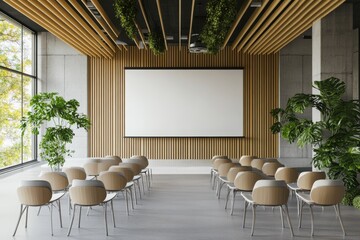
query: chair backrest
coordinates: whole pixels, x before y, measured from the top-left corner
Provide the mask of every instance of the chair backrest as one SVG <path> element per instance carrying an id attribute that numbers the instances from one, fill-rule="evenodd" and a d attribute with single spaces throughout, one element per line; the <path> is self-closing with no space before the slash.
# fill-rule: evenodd
<path id="1" fill-rule="evenodd" d="M 67 168 L 63 171 L 66 173 L 68 180 L 69 184 L 72 184 L 72 182 L 74 179 L 85 180 L 86 178 L 86 173 L 84 169 L 85 168 L 79 167 L 70 167 L 68 168 Z"/>
<path id="2" fill-rule="evenodd" d="M 255 168 L 256 169 L 261 171 L 263 166 L 266 162 L 277 162 L 277 159 L 269 158 L 256 158 L 251 161 L 251 167 Z"/>
<path id="3" fill-rule="evenodd" d="M 95 176 L 99 175 L 100 171 L 99 170 L 99 164 L 101 160 L 99 159 L 87 159 L 83 166 L 87 175 L 90 176 Z"/>
<path id="4" fill-rule="evenodd" d="M 252 194 L 253 199 L 256 204 L 272 206 L 282 205 L 288 203 L 289 191 L 285 182 L 286 181 L 278 180 L 260 180 L 258 181 L 257 181 L 253 189 Z"/>
<path id="5" fill-rule="evenodd" d="M 108 155 L 103 158 L 108 159 L 113 159 L 113 163 L 115 163 L 112 165 L 117 165 L 122 162 L 122 160 L 119 156 L 115 155 Z"/>
<path id="6" fill-rule="evenodd" d="M 243 191 L 252 191 L 254 186 L 257 181 L 263 179 L 263 177 L 260 173 L 252 171 L 241 171 L 243 172 L 239 172 L 236 176 L 234 182 L 235 187 Z"/>
<path id="7" fill-rule="evenodd" d="M 251 166 L 251 164 L 252 160 L 257 158 L 257 156 L 245 155 L 244 155 L 240 157 L 239 163 L 243 166 Z"/>
<path id="8" fill-rule="evenodd" d="M 230 169 L 227 174 L 227 180 L 231 183 L 233 183 L 237 174 L 240 172 L 245 171 L 251 171 L 251 167 L 247 166 L 237 166 L 230 168 Z"/>
<path id="9" fill-rule="evenodd" d="M 124 167 L 129 168 L 133 171 L 134 175 L 136 175 L 140 174 L 142 169 L 140 165 L 136 163 L 121 163 L 118 165 Z"/>
<path id="10" fill-rule="evenodd" d="M 212 160 L 212 162 L 213 164 L 215 160 L 219 158 L 226 159 L 228 159 L 228 156 L 224 155 L 214 155 L 211 160 Z"/>
<path id="11" fill-rule="evenodd" d="M 224 163 L 232 163 L 232 161 L 230 159 L 226 158 L 218 158 L 214 160 L 213 165 L 213 169 L 218 170 L 219 166 Z"/>
<path id="12" fill-rule="evenodd" d="M 39 178 L 42 180 L 44 180 L 50 183 L 53 192 L 54 191 L 61 191 L 66 190 L 67 186 L 68 188 L 69 182 L 67 176 L 65 172 L 41 172 Z"/>
<path id="13" fill-rule="evenodd" d="M 220 177 L 226 177 L 228 173 L 231 168 L 237 166 L 241 166 L 237 163 L 225 163 L 221 164 L 218 168 L 218 172 Z"/>
<path id="14" fill-rule="evenodd" d="M 294 168 L 285 167 L 281 167 L 276 170 L 275 177 L 276 180 L 284 180 L 287 184 L 296 182 L 298 178 L 299 174 L 297 170 Z"/>
<path id="15" fill-rule="evenodd" d="M 320 180 L 316 180 L 313 185 L 311 189 L 310 196 L 313 201 L 317 204 L 322 205 L 333 205 L 337 204 L 341 202 L 344 196 L 345 192 L 345 188 L 343 182 L 340 180 L 336 180 L 322 179 Z"/>
<path id="16" fill-rule="evenodd" d="M 278 162 L 265 162 L 262 168 L 262 172 L 266 175 L 272 177 L 274 176 L 278 168 L 285 166 Z"/>
<path id="17" fill-rule="evenodd" d="M 119 173 L 125 177 L 127 181 L 128 182 L 132 181 L 134 176 L 134 172 L 131 169 L 131 168 L 119 166 L 111 166 L 109 169 L 110 172 L 115 172 Z"/>
<path id="18" fill-rule="evenodd" d="M 101 181 L 97 180 L 75 180 L 77 179 L 73 180 L 72 186 L 69 190 L 70 196 L 72 203 L 80 205 L 87 206 L 97 205 L 101 203 L 105 200 L 107 194 L 104 185 Z"/>
<path id="19" fill-rule="evenodd" d="M 324 179 L 326 178 L 326 176 L 325 172 L 314 172 L 309 171 L 305 172 L 301 172 L 299 176 L 297 182 L 298 187 L 302 189 L 302 190 L 306 190 L 310 191 L 314 182 L 317 180 Z"/>
<path id="20" fill-rule="evenodd" d="M 17 187 L 17 192 L 20 203 L 25 205 L 34 206 L 40 206 L 48 203 L 50 200 L 52 196 L 52 189 L 50 183 L 46 181 L 42 180 L 22 180 L 20 183 L 18 189 Z"/>
<path id="21" fill-rule="evenodd" d="M 141 168 L 144 169 L 149 165 L 149 161 L 148 161 L 147 157 L 139 155 L 134 155 L 131 157 L 130 158 L 128 162 L 132 163 L 136 163 L 141 165 Z"/>
<path id="22" fill-rule="evenodd" d="M 107 171 L 105 172 L 101 172 L 98 178 L 98 180 L 102 181 L 106 190 L 109 191 L 119 191 L 123 189 L 126 185 L 127 184 L 127 180 L 121 173 L 117 172 L 111 172 Z"/>

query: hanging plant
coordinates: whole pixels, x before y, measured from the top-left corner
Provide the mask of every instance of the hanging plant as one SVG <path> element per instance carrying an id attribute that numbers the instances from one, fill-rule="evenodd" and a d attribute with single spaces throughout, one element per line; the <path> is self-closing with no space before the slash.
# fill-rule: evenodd
<path id="1" fill-rule="evenodd" d="M 232 24 L 236 17 L 237 1 L 235 0 L 209 0 L 206 6 L 206 21 L 201 33 L 200 36 L 201 41 L 205 44 L 207 48 L 209 53 L 215 54 L 219 51 Z"/>
<path id="2" fill-rule="evenodd" d="M 135 24 L 135 19 L 137 14 L 136 1 L 137 0 L 115 0 L 114 7 L 116 17 L 120 20 L 120 23 L 122 27 L 125 31 L 128 37 L 131 39 L 135 38 L 137 32 L 137 28 Z"/>
<path id="3" fill-rule="evenodd" d="M 155 55 L 158 55 L 164 52 L 165 50 L 165 45 L 163 37 L 161 33 L 158 32 L 160 31 L 152 31 L 149 35 L 149 39 L 148 37 L 149 42 L 149 46 L 152 51 Z"/>

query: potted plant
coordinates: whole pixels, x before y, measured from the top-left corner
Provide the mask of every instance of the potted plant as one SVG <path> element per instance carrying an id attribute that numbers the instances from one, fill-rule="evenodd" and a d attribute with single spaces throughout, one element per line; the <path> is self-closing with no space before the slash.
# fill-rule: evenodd
<path id="1" fill-rule="evenodd" d="M 206 21 L 204 26 L 200 35 L 200 39 L 203 44 L 205 44 L 208 50 L 208 53 L 216 54 L 220 49 L 231 26 L 234 21 L 236 16 L 237 4 L 237 0 L 209 0 L 206 6 Z"/>
<path id="2" fill-rule="evenodd" d="M 360 105 L 359 100 L 352 100 L 346 101 L 341 98 L 345 92 L 345 83 L 336 78 L 332 77 L 325 80 L 315 82 L 313 87 L 319 90 L 319 94 L 308 94 L 300 93 L 289 99 L 285 109 L 277 108 L 272 110 L 271 114 L 277 120 L 270 129 L 274 133 L 281 133 L 281 137 L 287 140 L 291 143 L 296 141 L 299 146 L 301 147 L 307 144 L 313 144 L 315 154 L 313 160 L 314 166 L 320 169 L 327 169 L 328 177 L 332 179 L 342 179 L 347 190 L 349 196 L 358 191 L 358 186 L 357 175 L 360 169 Z M 302 118 L 302 114 L 306 108 L 316 108 L 321 114 L 321 120 L 315 122 L 310 119 Z M 350 198 L 348 202 L 353 202 Z"/>
<path id="3" fill-rule="evenodd" d="M 53 170 L 58 169 L 64 164 L 66 156 L 71 156 L 72 151 L 66 148 L 66 144 L 71 143 L 75 134 L 72 129 L 72 127 L 81 128 L 88 130 L 90 126 L 90 121 L 86 115 L 77 113 L 79 102 L 74 99 L 67 101 L 56 93 L 41 93 L 32 97 L 30 104 L 32 111 L 29 111 L 26 116 L 21 120 L 21 130 L 23 135 L 29 126 L 33 135 L 39 135 L 39 128 L 46 122 L 48 125 L 39 146 L 41 150 L 40 156 L 43 160 L 47 161 L 49 165 Z"/>

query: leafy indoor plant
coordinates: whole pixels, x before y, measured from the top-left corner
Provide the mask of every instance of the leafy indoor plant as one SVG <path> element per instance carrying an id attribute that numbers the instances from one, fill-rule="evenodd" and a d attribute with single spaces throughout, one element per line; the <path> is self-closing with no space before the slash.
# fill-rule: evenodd
<path id="1" fill-rule="evenodd" d="M 328 176 L 333 179 L 342 179 L 346 187 L 348 194 L 356 191 L 359 184 L 356 178 L 360 168 L 360 105 L 358 100 L 352 100 L 346 101 L 341 98 L 345 92 L 345 83 L 336 78 L 332 77 L 322 81 L 316 81 L 313 87 L 319 90 L 320 94 L 306 94 L 300 93 L 289 99 L 285 109 L 277 108 L 272 110 L 271 114 L 276 120 L 271 129 L 273 133 L 281 133 L 282 137 L 290 142 L 296 142 L 301 147 L 307 144 L 313 144 L 315 155 L 313 159 L 314 166 L 320 169 L 327 169 Z M 314 122 L 310 119 L 302 118 L 302 114 L 306 108 L 316 108 L 321 114 L 321 121 Z"/>
<path id="2" fill-rule="evenodd" d="M 204 26 L 200 35 L 201 42 L 205 44 L 207 48 L 209 53 L 215 54 L 219 51 L 232 24 L 236 16 L 237 4 L 237 0 L 209 0 L 206 6 L 206 21 Z"/>
<path id="3" fill-rule="evenodd" d="M 22 134 L 24 134 L 28 126 L 34 135 L 39 135 L 39 130 L 44 123 L 48 123 L 48 125 L 40 143 L 40 147 L 41 151 L 40 155 L 42 159 L 47 161 L 51 169 L 58 168 L 64 164 L 66 156 L 70 156 L 72 151 L 67 149 L 66 145 L 72 142 L 73 136 L 75 135 L 71 127 L 83 128 L 88 131 L 90 125 L 90 121 L 86 115 L 77 113 L 79 102 L 74 99 L 67 101 L 56 93 L 41 93 L 36 95 L 31 99 L 30 104 L 32 111 L 27 112 L 27 116 L 22 119 L 21 126 Z"/>
<path id="4" fill-rule="evenodd" d="M 120 20 L 120 23 L 122 27 L 125 31 L 127 35 L 130 39 L 134 39 L 136 35 L 137 31 L 137 28 L 135 24 L 135 19 L 137 14 L 137 10 L 136 5 L 137 4 L 136 0 L 116 0 L 114 4 L 114 9 L 116 17 Z"/>
<path id="5" fill-rule="evenodd" d="M 165 45 L 164 40 L 162 34 L 158 31 L 152 31 L 149 35 L 149 39 L 148 37 L 149 42 L 149 46 L 152 51 L 155 55 L 158 55 L 164 52 L 165 50 Z"/>

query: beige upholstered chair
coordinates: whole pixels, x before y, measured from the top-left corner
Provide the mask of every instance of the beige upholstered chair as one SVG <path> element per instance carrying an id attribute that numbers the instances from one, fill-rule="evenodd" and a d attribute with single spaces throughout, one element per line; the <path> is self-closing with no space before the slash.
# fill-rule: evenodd
<path id="1" fill-rule="evenodd" d="M 106 236 L 108 236 L 107 217 L 107 205 L 110 201 L 113 218 L 114 224 L 115 226 L 115 220 L 112 201 L 116 194 L 117 193 L 108 193 L 107 195 L 104 185 L 101 181 L 97 180 L 73 180 L 72 185 L 69 190 L 70 195 L 73 206 L 73 210 L 70 224 L 67 236 L 69 236 L 71 232 L 77 206 L 80 206 L 78 227 L 80 228 L 81 214 L 81 208 L 84 206 L 90 207 L 99 205 L 104 207 L 105 227 L 106 232 Z"/>
<path id="2" fill-rule="evenodd" d="M 57 202 L 59 207 L 60 205 L 58 201 L 63 195 L 63 193 L 53 193 L 50 183 L 46 181 L 42 180 L 28 180 L 24 181 L 21 181 L 19 186 L 17 190 L 18 197 L 21 205 L 19 218 L 13 235 L 14 237 L 16 233 L 21 219 L 26 210 L 26 215 L 25 228 L 27 228 L 28 216 L 28 207 L 38 207 L 43 206 L 50 205 L 50 213 L 51 233 L 53 236 L 53 223 L 52 219 L 53 209 L 53 203 Z M 59 212 L 60 222 L 61 224 L 61 209 L 62 208 L 58 207 Z"/>
<path id="3" fill-rule="evenodd" d="M 212 166 L 210 173 L 210 185 L 213 186 L 213 182 L 215 181 L 214 178 L 217 172 L 218 171 L 213 168 L 214 164 L 214 161 L 217 159 L 228 159 L 228 157 L 224 155 L 216 155 L 214 156 L 213 156 L 211 160 Z"/>
<path id="4" fill-rule="evenodd" d="M 101 172 L 99 168 L 100 159 L 87 159 L 86 163 L 83 166 L 87 175 L 96 178 L 99 174 Z"/>
<path id="5" fill-rule="evenodd" d="M 340 203 L 345 193 L 345 188 L 342 181 L 338 180 L 327 180 L 323 179 L 315 181 L 312 187 L 310 192 L 296 192 L 296 193 L 300 202 L 300 204 L 299 229 L 301 226 L 302 214 L 302 210 L 304 203 L 309 205 L 310 209 L 311 217 L 311 236 L 315 235 L 314 234 L 314 223 L 313 212 L 312 207 L 316 205 L 319 206 L 334 206 L 336 214 L 339 219 L 340 224 L 343 232 L 343 236 L 345 236 L 345 231 L 341 217 L 340 210 Z"/>
<path id="6" fill-rule="evenodd" d="M 232 194 L 231 211 L 230 213 L 232 216 L 234 208 L 235 198 L 237 192 L 250 192 L 252 191 L 254 186 L 257 181 L 263 179 L 263 175 L 258 172 L 254 171 L 242 171 L 238 173 L 237 174 L 234 180 L 234 186 L 229 189 Z M 226 202 L 226 208 L 227 206 L 227 200 Z"/>
<path id="7" fill-rule="evenodd" d="M 54 193 L 60 193 L 62 194 L 58 201 L 59 208 L 61 208 L 60 199 L 62 197 L 66 194 L 69 184 L 68 179 L 65 173 L 63 172 L 41 172 L 39 178 L 41 180 L 43 180 L 49 182 Z M 62 228 L 62 219 L 60 219 L 60 225 Z M 41 208 L 41 207 L 40 206 L 38 213 L 39 215 Z"/>
<path id="8" fill-rule="evenodd" d="M 251 161 L 251 167 L 256 170 L 262 171 L 262 169 L 263 165 L 267 162 L 277 162 L 277 159 L 269 158 L 256 158 Z"/>
<path id="9" fill-rule="evenodd" d="M 226 198 L 225 209 L 227 209 L 228 200 L 231 192 L 233 195 L 233 191 L 237 190 L 236 189 L 234 182 L 236 177 L 239 172 L 247 171 L 251 171 L 251 167 L 247 166 L 236 166 L 229 169 L 227 176 L 228 183 L 226 184 L 227 188 L 227 193 Z"/>
<path id="10" fill-rule="evenodd" d="M 129 215 L 129 211 L 128 200 L 127 192 L 125 188 L 127 184 L 127 180 L 122 174 L 118 172 L 113 172 L 107 171 L 105 172 L 101 172 L 98 178 L 101 182 L 103 182 L 105 188 L 107 192 L 113 192 L 118 193 L 120 192 L 125 193 L 126 210 L 128 215 Z"/>
<path id="11" fill-rule="evenodd" d="M 128 160 L 129 163 L 135 163 L 140 165 L 141 167 L 141 172 L 140 174 L 145 176 L 146 183 L 148 191 L 150 189 L 150 185 L 152 173 L 152 171 L 149 167 L 148 169 L 149 162 L 148 160 L 145 156 L 135 155 Z M 143 179 L 142 184 L 143 182 L 143 190 L 145 193 L 144 181 Z"/>
<path id="12" fill-rule="evenodd" d="M 310 191 L 314 182 L 321 179 L 325 179 L 327 177 L 326 176 L 325 172 L 317 172 L 307 171 L 305 172 L 301 172 L 296 183 L 291 183 L 287 184 L 288 188 L 295 193 L 301 191 Z M 300 212 L 300 207 L 298 197 L 297 198 L 297 207 L 298 215 Z"/>
<path id="13" fill-rule="evenodd" d="M 131 203 L 132 205 L 132 209 L 134 209 L 133 194 L 135 194 L 135 199 L 137 204 L 136 192 L 135 189 L 133 193 L 134 186 L 133 177 L 134 179 L 134 174 L 132 170 L 130 168 L 118 166 L 111 166 L 109 169 L 110 172 L 117 172 L 124 176 L 126 178 L 127 182 L 126 187 L 125 185 L 125 190 L 129 192 L 130 196 Z M 127 198 L 128 196 L 126 193 L 125 197 Z M 126 201 L 128 202 L 128 198 Z"/>
<path id="14" fill-rule="evenodd" d="M 142 198 L 141 195 L 141 193 L 140 180 L 142 176 L 141 175 L 141 170 L 142 170 L 140 165 L 136 163 L 120 163 L 119 166 L 127 168 L 129 168 L 133 171 L 134 175 L 133 180 L 135 186 L 136 184 L 138 191 L 140 200 Z M 134 187 L 134 190 L 136 196 L 136 187 Z"/>
<path id="15" fill-rule="evenodd" d="M 213 163 L 213 164 L 211 172 L 211 181 L 212 189 L 215 189 L 216 185 L 217 187 L 218 173 L 218 169 L 221 164 L 226 163 L 232 163 L 232 161 L 230 159 L 226 158 L 216 158 Z"/>
<path id="16" fill-rule="evenodd" d="M 254 231 L 256 207 L 260 205 L 265 206 L 280 206 L 281 220 L 284 229 L 283 212 L 285 212 L 291 232 L 292 237 L 294 235 L 293 231 L 289 216 L 287 204 L 289 195 L 289 190 L 285 182 L 281 180 L 282 181 L 272 180 L 260 180 L 255 183 L 252 193 L 241 193 L 245 200 L 245 207 L 243 223 L 244 228 L 246 216 L 246 212 L 248 204 L 252 205 L 253 215 L 252 227 L 251 232 L 251 236 L 253 236 Z"/>
<path id="17" fill-rule="evenodd" d="M 84 180 L 86 179 L 86 173 L 84 169 L 85 168 L 79 167 L 70 167 L 68 168 L 67 168 L 63 171 L 66 173 L 68 180 L 69 184 L 71 185 L 73 180 L 75 179 Z"/>
<path id="18" fill-rule="evenodd" d="M 281 167 L 276 170 L 275 177 L 276 180 L 283 180 L 288 184 L 297 182 L 298 177 L 299 175 L 298 171 L 294 168 L 285 167 Z"/>
<path id="19" fill-rule="evenodd" d="M 218 170 L 218 174 L 216 194 L 218 194 L 217 195 L 219 199 L 221 194 L 221 190 L 223 186 L 223 185 L 229 182 L 227 178 L 227 175 L 229 171 L 232 167 L 241 166 L 237 163 L 232 163 L 233 162 L 229 163 L 224 163 L 220 165 L 219 164 Z"/>
<path id="20" fill-rule="evenodd" d="M 244 155 L 240 158 L 239 162 L 241 165 L 242 166 L 251 166 L 251 164 L 252 160 L 257 158 L 257 156 L 248 155 Z"/>
<path id="21" fill-rule="evenodd" d="M 262 168 L 262 172 L 268 177 L 274 177 L 275 174 L 278 168 L 283 167 L 285 166 L 278 162 L 265 162 Z"/>
<path id="22" fill-rule="evenodd" d="M 115 155 L 108 155 L 103 158 L 107 159 L 111 159 L 113 160 L 113 164 L 111 165 L 117 165 L 122 162 L 122 160 L 119 156 Z"/>

